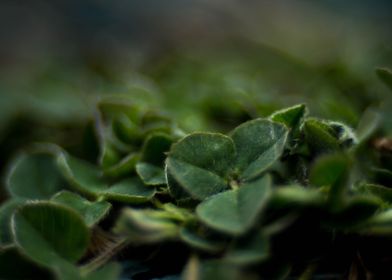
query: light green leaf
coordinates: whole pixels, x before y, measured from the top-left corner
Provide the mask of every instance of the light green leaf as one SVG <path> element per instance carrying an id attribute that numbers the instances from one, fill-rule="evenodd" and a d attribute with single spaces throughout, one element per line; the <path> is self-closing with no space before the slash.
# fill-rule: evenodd
<path id="1" fill-rule="evenodd" d="M 133 203 L 143 203 L 151 200 L 155 193 L 155 189 L 150 187 L 145 186 L 139 178 L 135 177 L 136 178 L 131 178 L 125 179 L 113 185 L 105 191 L 100 191 L 100 196 L 102 196 L 108 200 L 118 201 L 122 202 Z"/>
<path id="2" fill-rule="evenodd" d="M 223 192 L 215 195 L 202 202 L 196 209 L 197 215 L 202 222 L 214 229 L 234 235 L 241 235 L 250 229 L 257 221 L 257 219 L 265 206 L 270 194 L 271 180 L 269 176 L 267 175 L 255 181 L 247 183 L 237 189 Z"/>
<path id="3" fill-rule="evenodd" d="M 93 202 L 87 200 L 77 194 L 67 191 L 61 191 L 53 196 L 51 200 L 58 203 L 68 206 L 78 212 L 84 219 L 87 225 L 91 227 L 98 223 L 102 219 L 106 216 L 109 211 L 111 207 L 111 204 L 105 201 Z"/>
<path id="4" fill-rule="evenodd" d="M 55 267 L 64 263 L 75 262 L 81 258 L 86 251 L 89 241 L 89 231 L 81 216 L 74 211 L 67 207 L 49 202 L 31 202 L 20 207 L 13 217 L 12 222 L 12 227 L 15 243 L 25 255 L 29 257 L 35 262 L 47 267 Z"/>
<path id="5" fill-rule="evenodd" d="M 40 153 L 33 153 L 31 154 L 22 154 L 11 164 L 11 168 L 7 178 L 7 187 L 9 192 L 12 196 L 27 199 L 48 199 L 55 193 L 63 188 L 62 184 L 61 175 L 60 175 L 52 155 Z"/>
<path id="6" fill-rule="evenodd" d="M 278 111 L 274 113 L 269 118 L 273 121 L 281 123 L 287 126 L 288 128 L 293 129 L 299 127 L 305 116 L 307 112 L 306 106 L 303 104 L 298 104 L 300 105 L 296 105 Z"/>
<path id="7" fill-rule="evenodd" d="M 369 234 L 383 235 L 390 236 L 392 233 L 392 209 L 390 209 L 383 212 L 377 214 L 371 218 L 365 223 L 363 225 L 361 228 L 362 231 Z"/>
<path id="8" fill-rule="evenodd" d="M 127 236 L 128 240 L 132 242 L 151 243 L 160 242 L 164 240 L 173 240 L 177 238 L 179 230 L 179 226 L 168 212 L 160 210 L 144 209 L 134 209 L 128 208 L 123 210 L 122 214 L 119 219 L 118 219 L 114 230 L 116 234 Z"/>
<path id="9" fill-rule="evenodd" d="M 256 120 L 249 121 L 235 128 L 231 135 L 236 147 L 237 157 L 235 162 L 236 172 L 239 173 L 242 180 L 251 180 L 258 176 L 273 164 L 282 154 L 286 141 L 288 133 L 288 129 L 284 125 L 263 119 L 254 119 Z"/>
<path id="10" fill-rule="evenodd" d="M 323 195 L 320 191 L 315 189 L 305 188 L 301 186 L 291 185 L 293 186 L 286 186 L 275 189 L 273 194 L 271 198 L 270 204 L 275 208 L 283 208 L 298 207 L 300 208 L 312 206 L 321 206 L 326 201 Z"/>

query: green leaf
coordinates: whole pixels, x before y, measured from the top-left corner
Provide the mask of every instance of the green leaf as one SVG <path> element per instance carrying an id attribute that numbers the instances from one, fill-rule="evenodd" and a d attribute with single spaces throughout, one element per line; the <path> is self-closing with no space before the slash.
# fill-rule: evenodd
<path id="1" fill-rule="evenodd" d="M 108 187 L 101 178 L 101 173 L 99 169 L 95 166 L 89 163 L 71 156 L 64 153 L 62 153 L 58 156 L 57 161 L 58 165 L 63 175 L 72 187 L 76 190 L 80 192 L 91 196 L 96 197 L 98 193 L 107 189 Z"/>
<path id="2" fill-rule="evenodd" d="M 362 231 L 368 234 L 383 235 L 390 236 L 392 233 L 392 209 L 390 209 L 383 212 L 376 214 L 365 223 L 363 225 L 361 228 Z"/>
<path id="3" fill-rule="evenodd" d="M 182 187 L 190 197 L 198 200 L 202 200 L 210 196 L 220 192 L 228 188 L 227 182 L 221 177 L 207 170 L 199 168 L 191 164 L 172 158 L 168 158 L 166 162 L 167 168 L 178 185 Z M 175 191 L 176 184 L 170 184 L 170 181 L 168 179 L 169 185 L 169 189 L 172 195 L 176 196 L 176 189 Z"/>
<path id="4" fill-rule="evenodd" d="M 70 262 L 75 262 L 81 258 L 86 251 L 89 241 L 89 231 L 83 219 L 74 211 L 67 207 L 49 202 L 30 202 L 20 207 L 13 217 L 12 222 L 12 227 L 15 243 L 25 255 L 29 257 L 34 261 L 46 267 L 53 267 Z"/>
<path id="5" fill-rule="evenodd" d="M 201 203 L 196 209 L 197 215 L 202 222 L 214 229 L 234 235 L 240 235 L 244 233 L 254 226 L 266 203 L 270 194 L 271 180 L 269 176 L 267 175 L 255 181 L 247 183 L 237 189 L 228 191 L 214 195 Z"/>
<path id="6" fill-rule="evenodd" d="M 60 175 L 52 155 L 40 153 L 36 153 L 32 154 L 22 154 L 11 164 L 11 168 L 7 178 L 7 187 L 9 192 L 12 196 L 27 199 L 48 199 L 55 193 L 62 189 L 61 175 Z"/>
<path id="7" fill-rule="evenodd" d="M 83 278 L 83 279 L 88 280 L 116 280 L 120 279 L 121 270 L 121 266 L 117 263 L 110 263 L 108 264 L 107 264 L 103 267 L 97 270 L 92 272 Z"/>
<path id="8" fill-rule="evenodd" d="M 53 196 L 51 200 L 57 203 L 62 204 L 68 206 L 78 212 L 84 219 L 87 225 L 91 227 L 95 225 L 107 215 L 111 207 L 111 204 L 105 201 L 93 202 L 87 200 L 77 194 L 67 191 L 61 191 Z"/>
<path id="9" fill-rule="evenodd" d="M 173 240 L 177 238 L 179 229 L 178 225 L 170 213 L 161 210 L 143 209 L 134 209 L 128 208 L 123 210 L 122 214 L 117 221 L 114 231 L 120 235 L 126 235 L 130 242 L 149 243 L 153 243 L 160 242 L 164 240 Z"/>
<path id="10" fill-rule="evenodd" d="M 305 208 L 311 206 L 322 206 L 325 201 L 323 194 L 318 190 L 292 185 L 294 186 L 286 186 L 275 189 L 271 198 L 270 204 L 275 208 L 288 208 L 292 207 L 297 208 Z"/>
<path id="11" fill-rule="evenodd" d="M 235 149 L 233 141 L 227 136 L 217 133 L 194 133 L 185 137 L 175 144 L 172 147 L 168 155 L 170 158 L 174 158 L 179 161 L 193 165 L 201 169 L 205 169 L 221 177 L 225 177 L 231 169 L 233 160 L 235 156 Z"/>
<path id="12" fill-rule="evenodd" d="M 350 166 L 350 161 L 348 157 L 343 154 L 334 154 L 330 155 L 326 155 L 319 158 L 317 160 L 312 167 L 310 173 L 309 178 L 310 184 L 321 187 L 322 186 L 331 186 L 339 183 L 346 178 L 347 173 Z"/>
<path id="13" fill-rule="evenodd" d="M 210 240 L 206 238 L 187 228 L 182 228 L 179 233 L 179 236 L 181 240 L 190 246 L 194 248 L 198 249 L 202 251 L 213 252 L 218 252 L 222 250 L 224 248 L 222 243 L 214 240 Z"/>
<path id="14" fill-rule="evenodd" d="M 376 111 L 370 108 L 371 109 L 366 110 L 362 116 L 357 127 L 356 132 L 358 139 L 359 143 L 365 142 L 367 140 L 374 134 L 379 127 L 381 122 L 381 115 Z"/>
<path id="15" fill-rule="evenodd" d="M 231 135 L 236 147 L 237 155 L 235 163 L 236 170 L 242 180 L 251 180 L 258 176 L 268 168 L 281 156 L 287 139 L 288 131 L 284 125 L 263 119 L 254 119 L 256 120 L 249 121 L 235 128 Z"/>
<path id="16" fill-rule="evenodd" d="M 122 159 L 117 163 L 103 170 L 104 175 L 108 177 L 115 178 L 119 177 L 124 176 L 133 172 L 137 163 L 139 159 L 139 154 L 137 153 L 130 153 Z"/>
<path id="17" fill-rule="evenodd" d="M 48 270 L 46 270 L 38 266 L 20 253 L 15 246 L 9 246 L 3 249 L 0 249 L 0 279 L 14 280 L 29 279 L 51 279 L 51 275 Z"/>
<path id="18" fill-rule="evenodd" d="M 246 273 L 239 267 L 223 261 L 218 259 L 207 260 L 205 261 L 200 261 L 196 256 L 192 256 L 188 262 L 182 274 L 181 279 L 192 280 L 190 279 L 200 280 L 221 279 L 230 280 L 253 279 L 257 279 L 254 275 L 250 275 Z"/>
<path id="19" fill-rule="evenodd" d="M 270 117 L 271 120 L 277 122 L 281 123 L 285 125 L 289 128 L 294 129 L 300 126 L 307 112 L 307 107 L 303 104 L 298 104 L 300 105 L 295 105 L 291 107 L 286 108 L 273 113 Z"/>
<path id="20" fill-rule="evenodd" d="M 187 136 L 172 146 L 166 161 L 167 166 L 166 171 L 175 181 L 174 185 L 169 182 L 169 188 L 174 197 L 179 192 L 184 191 L 192 197 L 196 199 L 202 200 L 212 195 L 227 189 L 228 185 L 224 178 L 229 174 L 235 155 L 235 148 L 233 142 L 229 137 L 215 133 L 195 133 Z M 183 190 L 176 190 L 177 187 L 181 187 Z"/>
<path id="21" fill-rule="evenodd" d="M 153 133 L 147 137 L 144 143 L 142 148 L 140 161 L 156 165 L 157 166 L 163 166 L 166 157 L 165 153 L 169 151 L 173 141 L 172 137 L 166 134 L 162 133 Z"/>
<path id="22" fill-rule="evenodd" d="M 365 194 L 368 193 L 376 196 L 380 198 L 384 201 L 390 203 L 392 203 L 392 189 L 381 185 L 373 184 L 366 183 L 359 186 L 360 191 L 364 192 Z"/>
<path id="23" fill-rule="evenodd" d="M 140 162 L 136 164 L 136 172 L 146 185 L 151 185 L 153 186 L 158 185 L 162 185 L 166 183 L 165 171 L 163 167 L 159 167 L 153 164 L 148 163 L 144 162 Z"/>
<path id="24" fill-rule="evenodd" d="M 238 265 L 248 265 L 258 263 L 266 259 L 269 255 L 269 240 L 262 232 L 257 232 L 252 235 L 238 240 L 237 240 L 225 255 L 224 260 Z"/>
<path id="25" fill-rule="evenodd" d="M 16 199 L 15 198 L 7 201 L 2 204 L 1 203 L 0 212 L 0 247 L 1 247 L 12 244 L 13 242 L 11 227 L 11 218 L 14 212 L 23 202 L 22 200 Z"/>
<path id="26" fill-rule="evenodd" d="M 392 71 L 390 69 L 384 68 L 379 68 L 375 70 L 380 80 L 383 81 L 386 86 L 388 86 L 392 91 Z"/>
<path id="27" fill-rule="evenodd" d="M 339 150 L 339 142 L 335 136 L 334 137 L 334 132 L 331 127 L 321 121 L 314 119 L 309 119 L 305 121 L 303 128 L 305 139 L 312 151 L 316 153 L 334 152 Z"/>
<path id="28" fill-rule="evenodd" d="M 99 194 L 105 198 L 109 200 L 124 202 L 131 203 L 143 203 L 151 200 L 155 193 L 155 189 L 150 187 L 145 186 L 139 178 L 135 177 L 136 178 L 131 178 L 125 179 L 113 185 L 105 191 L 101 191 Z"/>
<path id="29" fill-rule="evenodd" d="M 162 185 L 166 183 L 165 173 L 164 168 L 164 162 L 166 158 L 165 153 L 169 150 L 173 142 L 172 138 L 168 135 L 160 133 L 154 133 L 147 138 L 142 148 L 140 162 L 136 166 L 136 172 L 146 185 Z"/>

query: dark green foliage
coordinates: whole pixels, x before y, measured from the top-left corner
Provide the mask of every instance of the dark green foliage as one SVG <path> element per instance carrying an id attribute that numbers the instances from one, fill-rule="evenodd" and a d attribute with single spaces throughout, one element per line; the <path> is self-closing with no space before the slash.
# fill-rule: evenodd
<path id="1" fill-rule="evenodd" d="M 10 198 L 0 206 L 0 279 L 36 278 L 75 279 L 186 279 L 277 279 L 306 277 L 314 275 L 334 274 L 342 278 L 352 277 L 351 266 L 358 262 L 360 247 L 370 239 L 390 238 L 392 234 L 391 145 L 390 135 L 381 127 L 385 115 L 372 108 L 365 112 L 356 130 L 342 122 L 308 116 L 308 109 L 303 103 L 273 112 L 271 108 L 263 110 L 261 102 L 253 103 L 249 96 L 240 101 L 231 96 L 224 100 L 225 108 L 206 98 L 203 109 L 194 114 L 195 123 L 208 123 L 211 131 L 196 131 L 180 118 L 182 109 L 177 107 L 177 118 L 170 119 L 163 109 L 174 105 L 168 96 L 167 104 L 154 95 L 140 88 L 132 95 L 107 96 L 98 101 L 94 127 L 86 141 L 93 148 L 85 153 L 49 144 L 34 145 L 10 163 L 6 183 Z M 388 70 L 377 70 L 379 77 L 390 87 L 391 75 Z M 126 267 L 130 262 L 134 268 L 130 273 Z M 343 259 L 344 267 L 334 265 Z M 351 240 L 342 246 L 340 240 Z M 330 263 L 326 274 L 323 266 Z M 217 116 L 216 108 L 224 110 Z M 255 110 L 249 110 L 250 104 L 255 106 Z M 186 133 L 178 127 L 187 127 Z"/>

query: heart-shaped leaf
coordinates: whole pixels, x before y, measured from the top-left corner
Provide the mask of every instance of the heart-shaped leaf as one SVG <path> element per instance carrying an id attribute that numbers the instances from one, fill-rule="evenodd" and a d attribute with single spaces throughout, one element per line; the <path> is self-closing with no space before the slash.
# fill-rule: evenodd
<path id="1" fill-rule="evenodd" d="M 136 178 L 131 178 L 125 179 L 113 185 L 106 190 L 99 192 L 99 195 L 109 200 L 124 202 L 136 204 L 134 203 L 143 203 L 151 200 L 155 193 L 155 189 L 150 187 L 145 186 L 139 178 L 135 177 Z"/>
<path id="2" fill-rule="evenodd" d="M 236 173 L 238 173 L 241 180 L 250 180 L 257 177 L 269 167 L 281 156 L 287 139 L 288 131 L 284 125 L 263 119 L 254 119 L 256 120 L 249 121 L 235 128 L 231 135 L 236 147 L 237 155 L 235 162 Z"/>
<path id="3" fill-rule="evenodd" d="M 196 212 L 200 220 L 211 228 L 234 235 L 241 235 L 250 229 L 256 222 L 270 195 L 271 181 L 270 177 L 267 175 L 259 179 L 245 184 L 237 189 L 223 192 L 215 195 L 202 202 L 196 209 Z"/>
<path id="4" fill-rule="evenodd" d="M 52 155 L 41 153 L 34 153 L 30 154 L 23 154 L 20 156 L 12 163 L 10 171 L 7 177 L 7 187 L 10 194 L 15 197 L 26 199 L 49 199 L 54 194 L 63 188 L 61 177 L 61 175 L 58 170 Z"/>
<path id="5" fill-rule="evenodd" d="M 111 207 L 111 204 L 105 201 L 91 202 L 76 194 L 68 191 L 61 191 L 53 196 L 51 200 L 57 203 L 65 205 L 73 209 L 79 213 L 84 219 L 87 225 L 90 227 L 94 226 L 96 224 L 107 215 Z"/>
<path id="6" fill-rule="evenodd" d="M 167 171 L 177 184 L 169 184 L 169 189 L 174 196 L 181 191 L 186 191 L 192 197 L 196 199 L 202 200 L 209 196 L 222 191 L 228 188 L 225 178 L 231 170 L 235 154 L 234 144 L 230 138 L 221 134 L 213 133 L 195 133 L 187 136 L 172 146 L 166 161 Z M 176 189 L 179 185 L 182 189 L 178 191 Z"/>
<path id="7" fill-rule="evenodd" d="M 15 243 L 25 255 L 29 257 L 34 261 L 46 267 L 54 267 L 61 264 L 71 262 L 75 262 L 80 259 L 86 251 L 89 241 L 89 231 L 81 216 L 71 209 L 65 206 L 48 202 L 30 202 L 19 208 L 14 215 L 12 221 L 12 227 Z"/>

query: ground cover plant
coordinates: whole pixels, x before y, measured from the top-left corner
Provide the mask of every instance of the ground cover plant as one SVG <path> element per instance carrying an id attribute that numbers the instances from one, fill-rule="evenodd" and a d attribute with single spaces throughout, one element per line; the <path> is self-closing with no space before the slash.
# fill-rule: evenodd
<path id="1" fill-rule="evenodd" d="M 9 162 L 5 178 L 7 198 L 0 206 L 0 279 L 277 279 L 364 279 L 385 277 L 391 261 L 390 248 L 392 239 L 391 140 L 387 124 L 388 114 L 373 108 L 364 111 L 355 119 L 348 109 L 337 108 L 337 119 L 315 117 L 312 107 L 302 103 L 270 110 L 262 107 L 263 103 L 253 99 L 239 98 L 247 104 L 238 104 L 237 92 L 219 104 L 208 95 L 196 105 L 194 123 L 182 120 L 182 107 L 195 102 L 191 94 L 176 100 L 174 95 L 161 102 L 147 92 L 140 90 L 133 95 L 107 95 L 100 98 L 93 113 L 94 119 L 85 128 L 83 140 L 72 150 L 53 143 L 31 143 Z M 164 91 L 170 91 L 173 81 L 182 77 L 179 73 L 164 77 L 151 73 L 160 83 Z M 376 71 L 386 86 L 392 89 L 392 73 L 385 68 Z M 193 85 L 187 82 L 182 89 Z M 179 113 L 169 114 L 170 109 Z"/>

